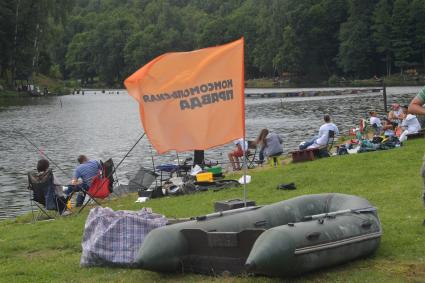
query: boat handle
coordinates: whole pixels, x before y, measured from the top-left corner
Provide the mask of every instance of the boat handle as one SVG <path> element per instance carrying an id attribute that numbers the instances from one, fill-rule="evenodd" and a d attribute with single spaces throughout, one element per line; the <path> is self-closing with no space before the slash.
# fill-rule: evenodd
<path id="1" fill-rule="evenodd" d="M 266 220 L 261 220 L 263 221 L 258 221 L 254 223 L 254 225 L 255 227 L 259 227 L 266 226 L 267 222 Z"/>
<path id="2" fill-rule="evenodd" d="M 309 240 L 314 240 L 318 238 L 319 238 L 319 237 L 321 233 L 319 232 L 313 232 L 309 234 L 305 237 Z"/>
<path id="3" fill-rule="evenodd" d="M 362 223 L 361 226 L 361 227 L 365 229 L 369 229 L 372 225 L 372 222 L 368 221 L 366 221 Z"/>

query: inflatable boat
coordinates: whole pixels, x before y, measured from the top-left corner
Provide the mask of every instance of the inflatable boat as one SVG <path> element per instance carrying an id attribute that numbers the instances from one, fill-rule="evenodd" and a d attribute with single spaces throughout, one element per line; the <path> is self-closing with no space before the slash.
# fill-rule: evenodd
<path id="1" fill-rule="evenodd" d="M 285 277 L 297 275 L 370 255 L 378 248 L 382 232 L 376 209 L 366 200 L 356 196 L 341 194 L 318 194 L 302 196 L 272 204 L 263 206 L 248 207 L 200 216 L 193 220 L 154 229 L 148 234 L 139 251 L 137 261 L 141 268 L 162 272 L 192 272 L 206 274 L 220 274 L 227 271 L 233 274 L 248 273 Z"/>

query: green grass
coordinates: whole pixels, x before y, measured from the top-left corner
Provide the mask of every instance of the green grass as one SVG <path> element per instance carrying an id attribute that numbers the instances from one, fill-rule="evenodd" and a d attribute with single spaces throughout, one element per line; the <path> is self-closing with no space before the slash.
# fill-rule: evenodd
<path id="1" fill-rule="evenodd" d="M 0 98 L 11 97 L 25 96 L 29 96 L 29 95 L 23 92 L 19 92 L 11 90 L 0 90 Z"/>
<path id="2" fill-rule="evenodd" d="M 280 79 L 277 81 L 271 78 L 250 79 L 245 81 L 245 86 L 249 88 L 276 88 L 283 87 L 281 88 L 314 87 L 380 87 L 381 83 L 372 78 L 368 79 L 361 79 L 357 80 L 348 78 L 342 82 L 341 78 L 332 76 L 326 81 L 320 81 L 309 78 L 300 80 L 300 78 L 291 81 Z M 386 87 L 395 86 L 412 86 L 417 85 L 422 87 L 425 83 L 425 79 L 423 76 L 419 77 L 410 77 L 406 75 L 403 77 L 397 74 L 390 77 L 386 77 L 382 76 L 381 79 L 384 79 Z"/>
<path id="3" fill-rule="evenodd" d="M 337 192 L 358 195 L 367 199 L 378 208 L 384 231 L 381 244 L 376 254 L 368 258 L 310 274 L 291 280 L 291 282 L 425 282 L 425 228 L 422 224 L 425 214 L 421 199 L 422 189 L 422 181 L 419 172 L 424 152 L 424 139 L 407 141 L 407 145 L 394 150 L 333 157 L 312 162 L 286 165 L 282 168 L 251 170 L 252 183 L 248 185 L 248 198 L 255 200 L 259 204 L 267 204 L 306 194 L 330 192 Z M 27 224 L 31 215 L 22 216 L 17 219 L 0 222 L 0 282 L 168 282 L 279 282 L 283 280 L 263 277 L 210 277 L 192 274 L 163 274 L 136 269 L 108 268 L 80 268 L 81 242 L 84 225 L 88 210 L 82 215 L 61 218 L 55 221 Z M 144 205 L 152 208 L 155 212 L 164 214 L 168 217 L 185 217 L 204 214 L 212 211 L 214 201 L 242 197 L 242 188 L 235 188 L 216 192 L 208 192 L 187 196 L 153 199 L 144 204 L 135 204 L 136 194 L 110 201 L 106 204 L 116 210 L 123 209 L 138 210 Z M 298 188 L 294 191 L 281 191 L 274 188 L 282 182 L 295 182 Z"/>

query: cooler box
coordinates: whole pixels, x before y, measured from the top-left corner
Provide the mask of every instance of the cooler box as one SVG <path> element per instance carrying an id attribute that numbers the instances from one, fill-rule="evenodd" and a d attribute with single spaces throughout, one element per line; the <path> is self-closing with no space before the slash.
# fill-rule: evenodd
<path id="1" fill-rule="evenodd" d="M 240 208 L 244 207 L 244 201 L 240 199 L 230 199 L 232 200 L 219 201 L 215 202 L 214 206 L 215 212 L 223 211 Z M 256 205 L 255 201 L 247 200 L 246 201 L 246 206 L 254 206 Z"/>
<path id="2" fill-rule="evenodd" d="M 203 172 L 205 173 L 200 173 L 196 175 L 196 181 L 199 182 L 212 182 L 213 180 L 213 173 L 209 172 Z"/>

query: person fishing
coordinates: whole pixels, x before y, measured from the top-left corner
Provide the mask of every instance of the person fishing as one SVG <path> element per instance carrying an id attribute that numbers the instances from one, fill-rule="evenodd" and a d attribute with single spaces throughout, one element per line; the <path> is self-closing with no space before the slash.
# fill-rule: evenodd
<path id="1" fill-rule="evenodd" d="M 76 202 L 76 206 L 78 207 L 83 205 L 86 193 L 85 193 L 89 188 L 91 184 L 94 177 L 98 175 L 101 168 L 100 163 L 96 160 L 90 160 L 84 155 L 79 155 L 77 159 L 79 164 L 75 170 L 72 178 L 71 183 L 65 191 L 66 194 L 68 195 L 74 192 L 78 192 Z"/>

